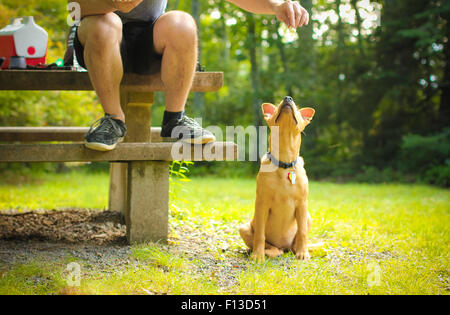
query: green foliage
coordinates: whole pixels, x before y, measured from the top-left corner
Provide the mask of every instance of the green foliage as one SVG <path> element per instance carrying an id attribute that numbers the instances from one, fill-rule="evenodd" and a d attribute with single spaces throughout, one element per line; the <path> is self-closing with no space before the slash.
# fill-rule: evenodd
<path id="1" fill-rule="evenodd" d="M 96 100 L 94 92 L 42 92 L 20 91 L 2 91 L 0 95 L 0 126 L 85 126 L 90 125 L 95 118 L 101 115 L 101 108 Z"/>
<path id="2" fill-rule="evenodd" d="M 364 140 L 364 154 L 368 163 L 381 167 L 387 165 L 393 166 L 401 148 L 403 136 L 410 133 L 426 135 L 438 132 L 448 126 L 449 118 L 442 109 L 447 106 L 440 98 L 440 94 L 446 90 L 443 75 L 449 64 L 445 62 L 444 48 L 449 45 L 442 40 L 446 35 L 446 26 L 449 22 L 444 13 L 449 9 L 449 5 L 435 1 L 385 1 L 382 14 L 382 27 L 378 29 L 374 38 L 376 42 L 374 58 L 376 62 L 375 75 L 373 81 L 377 90 L 372 91 L 369 102 L 373 102 L 372 111 L 372 121 Z"/>
<path id="3" fill-rule="evenodd" d="M 188 175 L 189 171 L 189 166 L 194 164 L 193 162 L 189 161 L 172 161 L 170 164 L 169 173 L 172 179 L 176 178 L 181 181 L 189 181 Z"/>
<path id="4" fill-rule="evenodd" d="M 435 166 L 427 170 L 422 177 L 423 181 L 427 183 L 445 187 L 450 187 L 450 160 L 446 160 L 446 165 Z"/>
<path id="5" fill-rule="evenodd" d="M 402 181 L 403 179 L 398 173 L 391 168 L 386 168 L 382 170 L 375 168 L 377 167 L 370 166 L 366 167 L 363 167 L 361 172 L 360 172 L 354 177 L 357 182 L 380 183 L 384 183 Z"/>
<path id="6" fill-rule="evenodd" d="M 404 136 L 401 148 L 401 169 L 407 172 L 420 173 L 434 166 L 444 165 L 450 158 L 450 128 L 446 128 L 443 132 L 433 135 L 427 136 L 415 135 L 413 134 Z"/>
<path id="7" fill-rule="evenodd" d="M 404 136 L 401 148 L 401 156 L 399 162 L 399 168 L 404 172 L 418 175 L 418 177 L 427 183 L 448 187 L 450 180 L 450 128 L 446 128 L 440 133 L 428 136 L 414 135 L 408 135 Z"/>
<path id="8" fill-rule="evenodd" d="M 182 202 L 186 200 L 180 199 L 180 193 L 183 189 L 183 183 L 191 181 L 188 176 L 189 172 L 189 166 L 192 166 L 194 163 L 190 161 L 172 161 L 169 166 L 169 178 L 170 188 L 169 193 L 170 207 L 175 217 L 179 216 L 179 208 L 174 204 L 177 202 Z"/>
<path id="9" fill-rule="evenodd" d="M 375 1 L 381 9 L 380 25 L 374 25 L 375 10 L 367 7 L 367 1 L 351 0 L 332 1 L 306 0 L 301 3 L 313 15 L 309 25 L 296 31 L 297 38 L 289 38 L 289 32 L 271 15 L 251 15 L 225 1 L 192 0 L 188 1 L 169 1 L 169 10 L 175 9 L 201 13 L 196 16 L 199 32 L 200 63 L 209 71 L 225 71 L 224 87 L 216 93 L 190 95 L 186 110 L 189 115 L 203 118 L 203 126 L 216 125 L 225 130 L 225 126 L 244 126 L 261 124 L 260 102 L 277 102 L 287 94 L 291 95 L 299 106 L 315 107 L 316 114 L 303 139 L 302 150 L 309 171 L 313 178 L 367 178 L 386 168 L 394 173 L 410 171 L 397 161 L 404 151 L 404 137 L 412 133 L 426 137 L 438 133 L 449 127 L 450 113 L 447 108 L 450 92 L 449 36 L 450 3 L 436 0 L 400 1 Z M 0 125 L 88 125 L 101 114 L 101 108 L 93 92 L 13 92 L 0 92 Z M 0 26 L 5 25 L 10 17 L 32 15 L 50 34 L 48 63 L 64 55 L 66 32 L 66 2 L 54 0 L 18 2 L 14 0 L 3 0 L 0 4 Z M 157 93 L 152 125 L 160 125 L 164 100 L 163 93 Z M 226 167 L 198 162 L 198 174 L 228 172 Z M 241 173 L 254 174 L 255 167 L 233 169 L 239 177 Z"/>

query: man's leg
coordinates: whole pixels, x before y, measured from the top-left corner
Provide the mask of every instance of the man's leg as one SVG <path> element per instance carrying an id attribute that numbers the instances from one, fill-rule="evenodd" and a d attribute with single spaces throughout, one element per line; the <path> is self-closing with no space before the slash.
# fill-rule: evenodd
<path id="1" fill-rule="evenodd" d="M 85 17 L 82 21 L 78 29 L 78 38 L 84 49 L 84 59 L 94 88 L 97 94 L 104 111 L 118 119 L 125 121 L 125 116 L 120 105 L 120 83 L 122 79 L 123 73 L 122 61 L 120 51 L 120 43 L 122 39 L 122 21 L 115 13 L 109 13 L 104 15 L 98 15 Z"/>
<path id="2" fill-rule="evenodd" d="M 198 123 L 184 115 L 184 109 L 189 92 L 191 88 L 197 62 L 198 47 L 197 32 L 197 27 L 195 21 L 192 16 L 184 12 L 178 11 L 171 11 L 162 15 L 155 23 L 153 31 L 153 41 L 154 47 L 157 53 L 162 54 L 161 75 L 165 90 L 166 100 L 166 106 L 163 119 L 161 136 L 165 139 L 175 140 L 179 139 L 189 143 L 202 144 L 215 141 L 214 135 L 201 127 Z"/>
<path id="3" fill-rule="evenodd" d="M 194 18 L 187 13 L 180 11 L 171 11 L 164 14 L 155 22 L 153 33 L 154 46 L 157 53 L 162 54 L 161 77 L 164 84 L 166 97 L 166 111 L 171 112 L 176 112 L 183 111 L 194 76 L 197 59 L 197 27 Z"/>
<path id="4" fill-rule="evenodd" d="M 105 151 L 112 150 L 124 137 L 126 132 L 125 117 L 120 105 L 120 85 L 123 75 L 123 71 L 122 60 L 120 50 L 120 45 L 122 38 L 122 21 L 115 13 L 109 13 L 104 15 L 98 15 L 85 17 L 82 21 L 78 29 L 78 39 L 84 48 L 84 59 L 91 81 L 106 115 L 101 119 L 99 124 L 90 130 L 85 137 L 86 141 L 85 144 L 88 148 L 96 150 Z"/>

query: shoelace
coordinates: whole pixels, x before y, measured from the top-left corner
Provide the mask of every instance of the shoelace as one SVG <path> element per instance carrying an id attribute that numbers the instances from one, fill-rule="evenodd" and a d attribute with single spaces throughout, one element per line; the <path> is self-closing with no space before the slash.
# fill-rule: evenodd
<path id="1" fill-rule="evenodd" d="M 93 134 L 91 133 L 95 130 L 100 133 L 110 134 L 113 130 L 116 134 L 120 135 L 121 131 L 117 124 L 113 122 L 113 118 L 114 116 L 107 114 L 105 114 L 105 116 L 99 119 L 92 124 L 89 130 L 88 134 Z M 97 129 L 97 127 L 101 127 L 99 128 Z"/>
<path id="2" fill-rule="evenodd" d="M 201 127 L 198 123 L 198 122 L 193 119 L 186 116 L 183 116 L 180 121 L 185 123 L 187 125 L 196 129 L 201 129 Z"/>

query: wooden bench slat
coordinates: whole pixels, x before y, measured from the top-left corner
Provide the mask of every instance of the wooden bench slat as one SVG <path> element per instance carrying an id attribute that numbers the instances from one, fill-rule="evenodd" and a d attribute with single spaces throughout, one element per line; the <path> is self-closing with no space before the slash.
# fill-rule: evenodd
<path id="1" fill-rule="evenodd" d="M 88 131 L 90 127 L 0 127 L 0 142 L 33 142 L 56 141 L 70 141 L 77 142 L 84 141 L 84 136 Z M 161 127 L 151 127 L 151 142 L 161 142 L 162 140 L 160 135 Z"/>
<path id="2" fill-rule="evenodd" d="M 82 143 L 64 143 L 62 144 L 0 144 L 0 162 L 72 162 L 107 161 L 114 162 L 137 161 L 164 161 L 179 160 L 179 157 L 172 157 L 172 147 L 176 144 L 172 143 L 124 143 L 118 144 L 114 150 L 106 152 L 101 152 L 88 149 Z M 204 145 L 195 145 L 189 146 L 191 154 L 186 156 L 183 160 L 198 161 L 209 160 L 208 156 L 205 157 L 201 152 L 211 153 L 215 154 L 217 151 L 220 156 L 213 160 L 236 160 L 238 152 L 237 145 L 231 142 L 216 142 Z"/>
<path id="3" fill-rule="evenodd" d="M 0 70 L 0 90 L 53 90 L 60 91 L 64 90 L 75 91 L 83 90 L 88 91 L 94 90 L 87 72 L 80 72 L 60 70 Z M 122 83 L 122 88 L 128 91 L 143 92 L 164 91 L 164 87 L 161 78 L 160 74 L 150 75 L 125 74 Z M 191 90 L 195 92 L 209 92 L 219 90 L 223 84 L 223 72 L 196 72 Z"/>

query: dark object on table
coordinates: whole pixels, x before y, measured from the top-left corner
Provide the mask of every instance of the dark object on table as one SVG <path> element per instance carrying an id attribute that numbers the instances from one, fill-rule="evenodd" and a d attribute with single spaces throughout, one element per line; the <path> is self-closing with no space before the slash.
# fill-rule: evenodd
<path id="1" fill-rule="evenodd" d="M 10 62 L 9 69 L 26 69 L 27 67 L 26 61 L 25 57 L 21 56 L 11 56 L 10 58 Z"/>
<path id="2" fill-rule="evenodd" d="M 3 63 L 6 59 L 7 58 L 1 57 L 0 58 L 0 70 Z"/>
<path id="3" fill-rule="evenodd" d="M 205 72 L 205 67 L 201 66 L 202 65 L 198 62 L 197 61 L 196 71 L 199 72 Z"/>
<path id="4" fill-rule="evenodd" d="M 74 49 L 73 45 L 74 39 L 76 35 L 76 26 L 72 26 L 69 30 L 69 31 L 66 44 L 66 51 L 64 57 L 64 66 L 73 66 L 74 64 Z"/>
<path id="5" fill-rule="evenodd" d="M 74 68 L 71 66 L 59 66 L 55 63 L 51 63 L 53 64 L 40 64 L 35 66 L 29 65 L 27 65 L 26 69 L 29 70 L 71 70 Z"/>

